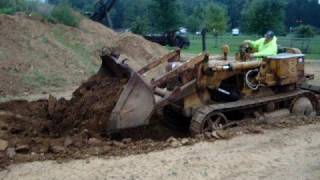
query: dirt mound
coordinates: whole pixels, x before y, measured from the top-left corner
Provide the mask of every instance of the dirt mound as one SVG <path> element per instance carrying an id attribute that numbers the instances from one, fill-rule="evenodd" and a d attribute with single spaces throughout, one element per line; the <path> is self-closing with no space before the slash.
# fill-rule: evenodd
<path id="1" fill-rule="evenodd" d="M 102 48 L 106 48 L 117 49 L 130 59 L 136 68 L 145 64 L 151 59 L 162 56 L 165 52 L 163 48 L 153 43 L 149 43 L 141 37 L 131 34 L 127 34 L 121 35 L 99 24 L 84 18 L 81 23 L 79 28 L 70 27 L 59 24 L 51 24 L 31 17 L 20 15 L 12 16 L 0 15 L 0 82 L 0 96 L 12 96 L 45 92 L 50 92 L 80 85 L 82 81 L 86 79 L 96 72 L 101 62 L 99 55 Z"/>
<path id="2" fill-rule="evenodd" d="M 125 34 L 120 34 L 119 38 L 116 43 L 116 48 L 123 57 L 124 58 L 128 57 L 128 63 L 133 69 L 137 70 L 147 64 L 154 60 L 155 58 L 159 58 L 162 54 L 163 55 L 167 52 L 162 48 L 158 48 L 159 45 L 150 42 L 145 40 L 143 37 L 130 33 L 123 33 Z M 161 55 L 159 56 L 154 56 L 154 54 L 159 55 Z"/>

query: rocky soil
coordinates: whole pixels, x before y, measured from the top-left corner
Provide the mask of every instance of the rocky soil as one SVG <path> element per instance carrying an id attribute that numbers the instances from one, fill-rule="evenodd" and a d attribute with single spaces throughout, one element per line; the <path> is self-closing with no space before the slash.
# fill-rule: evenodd
<path id="1" fill-rule="evenodd" d="M 174 144 L 170 145 L 173 142 L 162 142 L 164 147 L 166 143 L 166 150 L 136 155 L 122 156 L 105 156 L 93 157 L 83 160 L 61 161 L 51 161 L 37 162 L 13 165 L 0 172 L 0 179 L 17 180 L 21 179 L 25 180 L 42 179 L 66 179 L 70 180 L 87 179 L 122 179 L 127 180 L 137 179 L 141 180 L 146 179 L 227 179 L 239 179 L 251 180 L 260 179 L 289 179 L 287 180 L 310 179 L 315 180 L 320 178 L 319 164 L 320 160 L 320 123 L 310 125 L 291 128 L 264 130 L 259 134 L 243 134 L 231 139 L 227 141 L 223 140 L 218 141 L 212 140 L 205 142 L 201 142 L 191 145 L 174 148 Z M 116 151 L 115 145 L 111 145 L 108 151 Z M 177 139 L 180 143 L 188 141 Z M 138 144 L 138 142 L 132 142 L 128 144 Z M 152 142 L 158 146 L 158 143 Z"/>

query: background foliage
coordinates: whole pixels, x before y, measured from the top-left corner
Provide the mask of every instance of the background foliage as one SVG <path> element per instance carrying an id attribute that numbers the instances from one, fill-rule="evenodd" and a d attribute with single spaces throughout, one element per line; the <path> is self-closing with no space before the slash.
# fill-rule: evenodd
<path id="1" fill-rule="evenodd" d="M 186 27 L 192 32 L 200 31 L 204 27 L 208 28 L 211 32 L 216 31 L 220 33 L 231 30 L 233 28 L 241 28 L 241 32 L 252 34 L 261 34 L 270 28 L 280 34 L 284 34 L 288 32 L 297 32 L 296 28 L 300 26 L 310 25 L 316 33 L 320 27 L 320 6 L 317 0 L 118 0 L 115 5 L 111 13 L 111 17 L 113 21 L 114 28 L 119 29 L 129 29 L 140 34 L 147 33 L 154 33 L 178 29 L 180 27 Z M 0 0 L 0 13 L 11 14 L 20 11 L 34 11 L 34 0 Z M 85 14 L 92 12 L 95 0 L 47 0 L 51 4 L 56 5 L 64 3 L 77 10 Z M 59 20 L 66 13 L 60 11 Z M 65 22 L 69 24 L 75 25 L 75 22 Z M 65 7 L 65 11 L 69 10 Z"/>
<path id="2" fill-rule="evenodd" d="M 241 18 L 242 23 L 241 23 L 243 30 L 249 33 L 257 33 L 261 35 L 268 31 L 268 30 L 272 30 L 276 32 L 278 34 L 284 34 L 285 32 L 284 22 L 285 20 L 285 11 L 286 2 L 283 0 L 252 0 L 252 1 L 248 3 L 248 8 L 244 10 L 243 9 L 242 20 Z"/>

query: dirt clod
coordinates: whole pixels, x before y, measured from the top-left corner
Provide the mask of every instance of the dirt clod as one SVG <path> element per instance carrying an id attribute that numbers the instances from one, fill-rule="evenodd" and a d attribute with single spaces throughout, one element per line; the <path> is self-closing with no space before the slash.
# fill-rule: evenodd
<path id="1" fill-rule="evenodd" d="M 53 145 L 52 147 L 51 145 L 49 151 L 55 154 L 64 153 L 65 152 L 65 148 L 62 146 L 57 145 Z"/>
<path id="2" fill-rule="evenodd" d="M 250 132 L 248 133 L 257 134 L 263 134 L 264 132 L 262 128 L 254 127 L 249 127 L 246 129 Z"/>
<path id="3" fill-rule="evenodd" d="M 6 152 L 7 156 L 11 159 L 13 159 L 15 157 L 16 153 L 16 152 L 15 148 L 8 148 Z"/>
<path id="4" fill-rule="evenodd" d="M 68 147 L 73 144 L 73 141 L 71 137 L 69 136 L 67 136 L 64 141 L 64 147 Z"/>
<path id="5" fill-rule="evenodd" d="M 183 138 L 181 141 L 182 145 L 189 145 L 190 144 L 190 140 L 186 138 Z"/>
<path id="6" fill-rule="evenodd" d="M 88 144 L 94 146 L 96 146 L 101 145 L 102 141 L 96 138 L 91 138 L 88 140 Z"/>
<path id="7" fill-rule="evenodd" d="M 17 153 L 25 154 L 29 153 L 30 149 L 30 146 L 28 145 L 18 145 L 15 150 Z"/>
<path id="8" fill-rule="evenodd" d="M 5 151 L 6 150 L 8 146 L 8 142 L 4 140 L 0 139 L 0 151 Z"/>
<path id="9" fill-rule="evenodd" d="M 220 139 L 220 137 L 217 133 L 216 131 L 213 131 L 211 134 L 212 137 L 216 139 Z"/>
<path id="10" fill-rule="evenodd" d="M 210 139 L 212 138 L 212 136 L 210 132 L 205 132 L 204 134 L 205 138 Z"/>
<path id="11" fill-rule="evenodd" d="M 216 132 L 220 139 L 227 139 L 231 138 L 231 133 L 230 135 L 227 131 L 221 130 L 217 130 Z"/>
<path id="12" fill-rule="evenodd" d="M 120 148 L 125 148 L 126 146 L 124 143 L 116 141 L 114 141 L 113 140 L 112 145 Z"/>
<path id="13" fill-rule="evenodd" d="M 126 144 L 133 142 L 132 141 L 132 139 L 130 138 L 126 138 L 121 141 Z"/>
<path id="14" fill-rule="evenodd" d="M 107 153 L 112 150 L 112 147 L 107 145 L 102 147 L 103 153 Z"/>
<path id="15" fill-rule="evenodd" d="M 170 137 L 167 141 L 170 145 L 170 146 L 175 148 L 181 146 L 182 144 L 179 140 L 173 137 Z"/>

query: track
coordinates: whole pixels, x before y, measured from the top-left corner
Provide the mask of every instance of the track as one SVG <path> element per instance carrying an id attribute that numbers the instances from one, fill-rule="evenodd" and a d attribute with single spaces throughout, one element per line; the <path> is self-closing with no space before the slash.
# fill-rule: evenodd
<path id="1" fill-rule="evenodd" d="M 279 103 L 284 102 L 289 107 L 284 107 L 290 109 L 292 104 L 292 101 L 295 99 L 303 96 L 310 97 L 310 99 L 316 99 L 315 94 L 309 91 L 305 90 L 300 90 L 289 93 L 279 94 L 273 96 L 269 96 L 258 98 L 250 98 L 234 102 L 215 104 L 203 107 L 198 109 L 193 117 L 191 121 L 190 129 L 192 133 L 196 134 L 203 133 L 202 130 L 202 126 L 203 122 L 206 118 L 209 115 L 216 112 L 223 113 L 229 112 L 235 110 L 244 110 L 244 111 L 249 109 L 256 108 L 266 105 L 269 103 Z M 315 109 L 319 109 L 318 101 L 313 101 Z"/>

